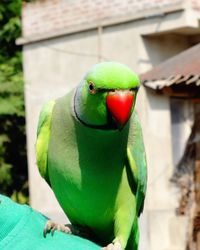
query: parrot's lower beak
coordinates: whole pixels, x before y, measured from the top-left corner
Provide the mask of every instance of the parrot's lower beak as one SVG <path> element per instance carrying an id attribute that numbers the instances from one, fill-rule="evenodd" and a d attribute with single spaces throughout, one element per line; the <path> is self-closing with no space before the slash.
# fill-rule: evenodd
<path id="1" fill-rule="evenodd" d="M 106 104 L 109 111 L 111 115 L 117 124 L 118 127 L 121 128 L 126 124 L 130 117 L 132 109 L 132 106 L 134 102 L 134 95 L 132 91 L 126 90 L 118 90 L 114 91 L 110 91 L 107 96 L 106 99 Z"/>

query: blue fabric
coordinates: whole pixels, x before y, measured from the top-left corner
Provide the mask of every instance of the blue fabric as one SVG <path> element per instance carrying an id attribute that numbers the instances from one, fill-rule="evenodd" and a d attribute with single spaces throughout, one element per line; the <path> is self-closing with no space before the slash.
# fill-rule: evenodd
<path id="1" fill-rule="evenodd" d="M 100 247 L 93 243 L 85 239 L 76 236 L 64 234 L 64 233 L 56 231 L 53 235 L 51 233 L 47 234 L 46 238 L 43 237 L 43 230 L 46 223 L 48 219 L 43 215 L 35 211 L 30 207 L 26 205 L 20 205 L 14 202 L 8 198 L 0 194 L 0 249 L 5 250 L 37 250 L 44 249 L 52 250 L 50 249 L 77 250 L 100 250 Z"/>

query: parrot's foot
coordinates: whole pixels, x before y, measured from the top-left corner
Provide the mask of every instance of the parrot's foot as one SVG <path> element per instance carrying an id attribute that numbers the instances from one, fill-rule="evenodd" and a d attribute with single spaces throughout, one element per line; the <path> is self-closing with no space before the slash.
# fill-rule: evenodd
<path id="1" fill-rule="evenodd" d="M 121 245 L 120 241 L 116 241 L 114 242 L 109 244 L 105 247 L 102 248 L 102 250 L 123 250 L 122 246 Z"/>
<path id="2" fill-rule="evenodd" d="M 53 222 L 52 220 L 48 220 L 44 228 L 43 233 L 44 237 L 46 237 L 47 233 L 51 233 L 50 232 L 53 234 L 56 230 L 59 231 L 63 232 L 67 234 L 72 234 L 72 229 L 71 231 L 70 225 L 66 225 Z"/>
<path id="3" fill-rule="evenodd" d="M 86 238 L 89 238 L 91 234 L 90 233 L 85 227 L 78 226 L 69 224 L 66 225 L 53 222 L 52 220 L 48 220 L 44 228 L 43 234 L 45 238 L 48 232 L 49 234 L 51 231 L 52 235 L 56 230 L 63 232 L 67 234 L 71 234 Z"/>

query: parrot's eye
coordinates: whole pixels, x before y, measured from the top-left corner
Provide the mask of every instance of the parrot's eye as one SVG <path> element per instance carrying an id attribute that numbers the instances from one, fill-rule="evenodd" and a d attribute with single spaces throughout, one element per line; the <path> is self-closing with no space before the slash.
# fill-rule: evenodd
<path id="1" fill-rule="evenodd" d="M 93 82 L 89 81 L 89 86 L 88 84 L 89 91 L 91 94 L 95 94 L 96 92 L 96 90 Z"/>

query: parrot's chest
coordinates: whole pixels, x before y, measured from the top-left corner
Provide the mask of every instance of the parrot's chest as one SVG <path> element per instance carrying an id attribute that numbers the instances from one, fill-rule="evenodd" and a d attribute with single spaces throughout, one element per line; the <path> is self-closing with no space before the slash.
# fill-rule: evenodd
<path id="1" fill-rule="evenodd" d="M 64 210 L 71 220 L 76 222 L 76 220 L 84 224 L 92 224 L 94 223 L 98 225 L 111 223 L 114 212 L 117 194 L 120 186 L 126 153 L 126 139 L 121 133 L 119 137 L 113 133 L 107 135 L 100 132 L 100 134 L 93 133 L 88 130 L 82 131 L 77 128 L 75 128 L 74 134 L 68 131 L 64 136 L 57 137 L 52 139 L 50 143 L 49 160 L 49 172 L 51 184 L 58 200 Z"/>

